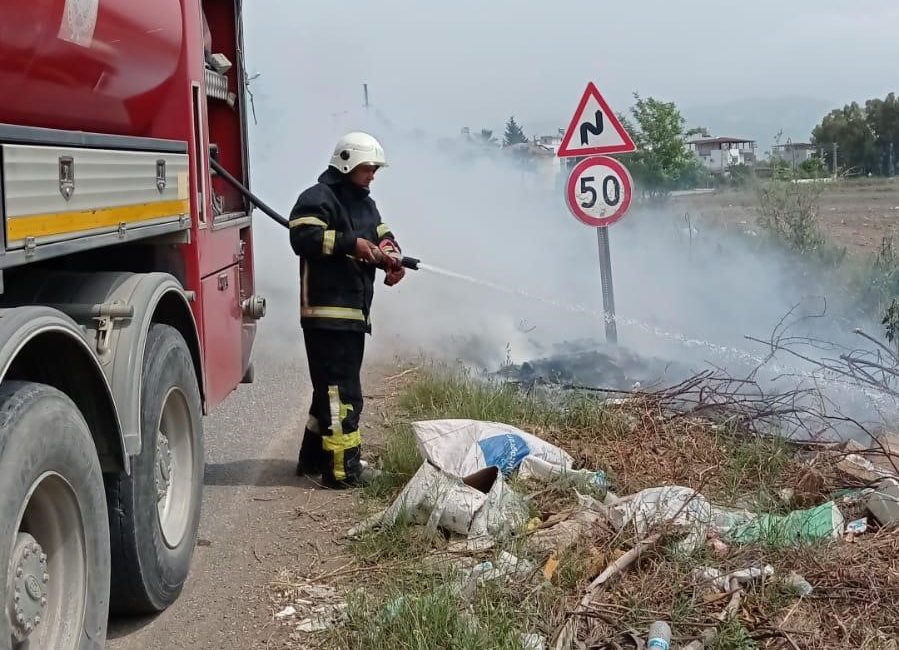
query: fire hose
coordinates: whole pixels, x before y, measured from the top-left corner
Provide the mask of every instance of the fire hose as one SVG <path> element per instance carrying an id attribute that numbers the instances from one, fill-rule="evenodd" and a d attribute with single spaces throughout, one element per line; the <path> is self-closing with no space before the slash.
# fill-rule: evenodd
<path id="1" fill-rule="evenodd" d="M 211 154 L 209 160 L 212 168 L 216 173 L 239 192 L 247 199 L 274 221 L 285 228 L 289 228 L 289 221 L 278 213 L 264 202 L 221 166 L 219 163 Z M 418 270 L 420 262 L 417 258 L 407 256 L 403 256 L 401 262 L 403 267 L 413 270 Z"/>

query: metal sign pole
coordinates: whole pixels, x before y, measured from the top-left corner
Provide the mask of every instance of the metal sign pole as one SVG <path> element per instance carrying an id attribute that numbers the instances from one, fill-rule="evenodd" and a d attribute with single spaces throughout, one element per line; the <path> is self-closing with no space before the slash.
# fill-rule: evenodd
<path id="1" fill-rule="evenodd" d="M 612 273 L 608 227 L 596 227 L 598 241 L 598 245 L 605 325 L 605 336 L 608 343 L 617 344 L 617 328 L 616 324 Z"/>
<path id="2" fill-rule="evenodd" d="M 637 148 L 635 143 L 593 82 L 589 82 L 559 146 L 557 153 L 559 157 L 583 158 L 570 172 L 565 198 L 569 209 L 577 220 L 597 230 L 606 342 L 615 345 L 617 341 L 617 326 L 615 312 L 608 226 L 620 220 L 628 210 L 632 201 L 633 183 L 630 174 L 622 164 L 606 154 L 634 152 Z M 572 142 L 575 135 L 579 136 L 578 141 Z"/>

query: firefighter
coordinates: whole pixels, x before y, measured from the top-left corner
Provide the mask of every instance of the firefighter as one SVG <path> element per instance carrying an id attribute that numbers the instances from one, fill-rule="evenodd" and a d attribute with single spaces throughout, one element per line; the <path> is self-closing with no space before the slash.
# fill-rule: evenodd
<path id="1" fill-rule="evenodd" d="M 387 165 L 383 149 L 375 138 L 365 133 L 351 132 L 339 139 L 328 167 L 318 178 L 318 183 L 300 194 L 290 216 L 290 239 L 293 250 L 300 258 L 301 297 L 301 320 L 313 392 L 312 403 L 300 450 L 297 475 L 321 475 L 325 486 L 338 489 L 357 487 L 367 484 L 378 474 L 361 459 L 361 440 L 359 424 L 363 403 L 360 375 L 366 334 L 372 333 L 370 318 L 376 267 L 386 271 L 385 284 L 392 287 L 404 277 L 401 251 L 389 227 L 384 223 L 370 194 L 370 185 L 379 169 Z"/>

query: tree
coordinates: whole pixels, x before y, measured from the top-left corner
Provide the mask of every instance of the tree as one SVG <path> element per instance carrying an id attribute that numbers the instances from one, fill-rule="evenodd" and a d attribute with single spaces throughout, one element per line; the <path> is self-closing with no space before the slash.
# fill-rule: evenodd
<path id="1" fill-rule="evenodd" d="M 623 157 L 636 181 L 652 194 L 667 192 L 680 187 L 692 186 L 702 175 L 701 163 L 686 147 L 685 121 L 674 102 L 665 102 L 651 97 L 644 99 L 635 93 L 636 104 L 630 108 L 630 117 L 619 116 L 637 146 L 637 151 Z"/>
<path id="2" fill-rule="evenodd" d="M 863 173 L 879 171 L 879 157 L 876 138 L 865 112 L 855 101 L 841 109 L 835 109 L 825 116 L 820 124 L 813 129 L 812 136 L 813 143 L 822 147 L 828 165 L 834 172 L 833 143 L 837 144 L 837 167 L 848 169 L 854 169 Z"/>
<path id="3" fill-rule="evenodd" d="M 493 145 L 497 144 L 497 139 L 493 135 L 493 130 L 489 129 L 481 129 L 480 133 L 474 138 L 483 144 Z"/>
<path id="4" fill-rule="evenodd" d="M 895 157 L 899 155 L 899 101 L 894 93 L 890 93 L 884 100 L 876 99 L 867 101 L 865 111 L 868 124 L 876 139 L 881 166 L 880 171 L 892 175 L 896 172 L 890 167 L 891 161 L 895 167 Z M 892 147 L 893 159 L 889 159 Z"/>
<path id="5" fill-rule="evenodd" d="M 514 116 L 511 116 L 507 122 L 503 140 L 503 146 L 508 146 L 516 144 L 525 143 L 528 141 L 521 126 L 516 122 Z"/>

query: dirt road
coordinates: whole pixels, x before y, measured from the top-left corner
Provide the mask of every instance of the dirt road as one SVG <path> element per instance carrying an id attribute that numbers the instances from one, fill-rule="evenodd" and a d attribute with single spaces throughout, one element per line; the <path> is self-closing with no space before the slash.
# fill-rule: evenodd
<path id="1" fill-rule="evenodd" d="M 297 450 L 309 394 L 304 359 L 300 356 L 285 358 L 282 349 L 277 354 L 256 350 L 256 384 L 241 387 L 220 409 L 205 421 L 207 453 L 203 515 L 191 573 L 181 598 L 160 616 L 135 619 L 112 618 L 107 646 L 110 650 L 233 649 L 283 647 L 287 630 L 272 622 L 273 609 L 266 590 L 281 568 L 291 566 L 304 571 L 316 570 L 333 549 L 334 541 L 351 517 L 355 496 L 351 493 L 326 491 L 294 475 Z M 366 404 L 367 419 L 376 412 L 377 401 Z"/>

